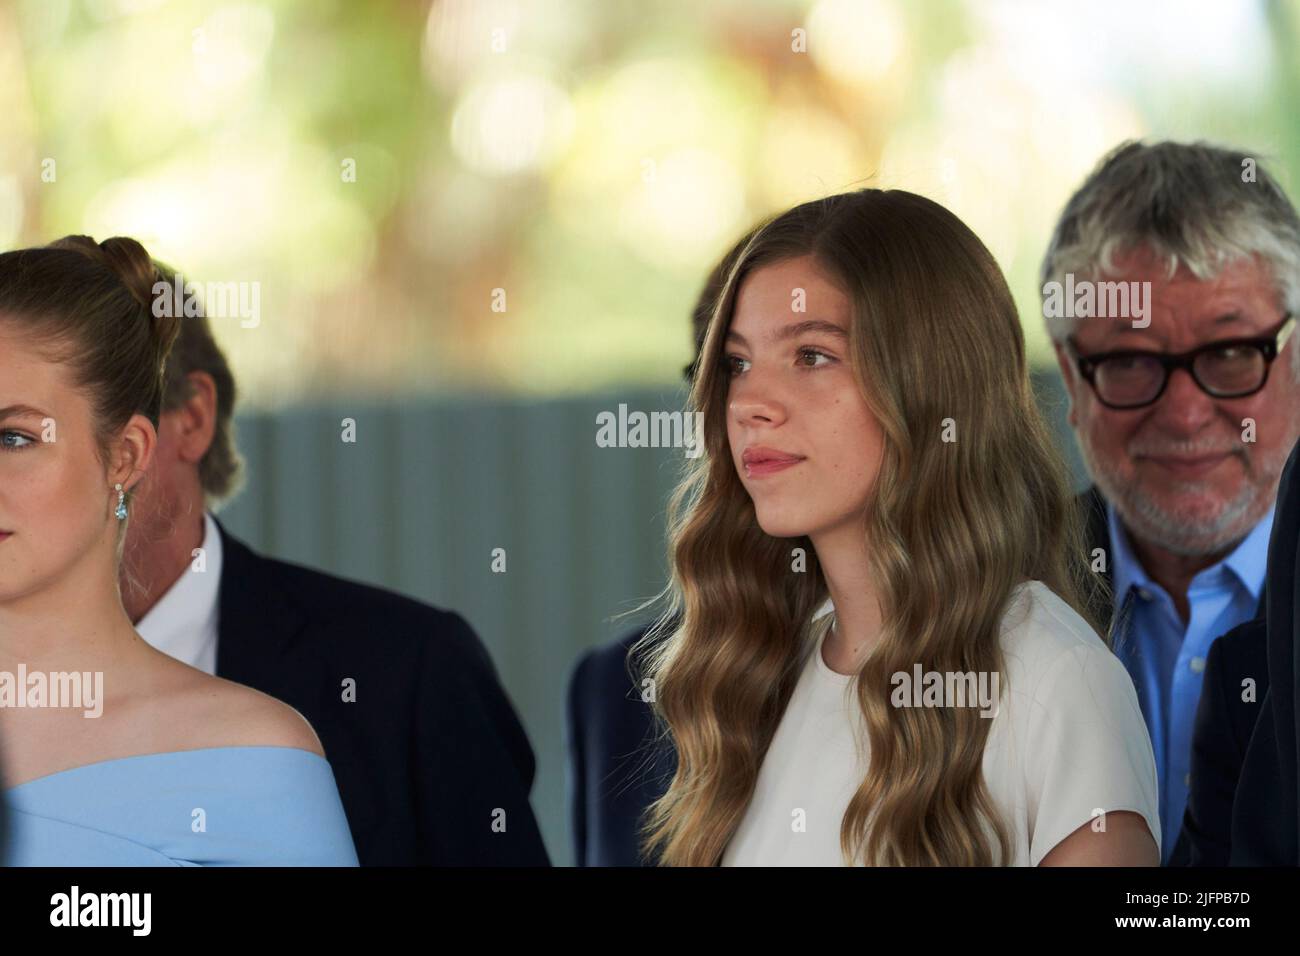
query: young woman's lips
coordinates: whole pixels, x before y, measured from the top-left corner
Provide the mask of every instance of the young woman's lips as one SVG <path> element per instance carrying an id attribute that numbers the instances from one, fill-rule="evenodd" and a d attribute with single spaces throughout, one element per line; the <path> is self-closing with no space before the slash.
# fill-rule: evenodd
<path id="1" fill-rule="evenodd" d="M 1216 454 L 1197 456 L 1147 456 L 1150 460 L 1165 470 L 1177 476 L 1187 478 L 1193 478 L 1205 475 L 1231 457 L 1230 451 Z"/>
<path id="2" fill-rule="evenodd" d="M 758 478 L 784 471 L 806 460 L 802 456 L 779 454 L 781 455 L 763 453 L 756 456 L 745 455 L 744 465 L 747 477 Z"/>
<path id="3" fill-rule="evenodd" d="M 3 541 L 12 535 L 12 532 L 0 531 L 0 541 Z"/>

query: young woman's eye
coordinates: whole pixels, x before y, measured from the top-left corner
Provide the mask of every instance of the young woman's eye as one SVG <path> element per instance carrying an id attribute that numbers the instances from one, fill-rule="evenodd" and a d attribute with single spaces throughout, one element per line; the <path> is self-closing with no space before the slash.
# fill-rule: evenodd
<path id="1" fill-rule="evenodd" d="M 744 372 L 748 366 L 748 360 L 735 355 L 725 355 L 722 361 L 723 372 L 729 377 Z"/>
<path id="2" fill-rule="evenodd" d="M 13 450 L 18 450 L 35 444 L 35 441 L 17 432 L 9 430 L 0 431 L 0 450 L 8 451 Z"/>
<path id="3" fill-rule="evenodd" d="M 834 361 L 833 357 L 817 349 L 807 347 L 799 349 L 799 362 L 806 367 L 821 367 Z M 825 361 L 817 361 L 821 359 Z"/>

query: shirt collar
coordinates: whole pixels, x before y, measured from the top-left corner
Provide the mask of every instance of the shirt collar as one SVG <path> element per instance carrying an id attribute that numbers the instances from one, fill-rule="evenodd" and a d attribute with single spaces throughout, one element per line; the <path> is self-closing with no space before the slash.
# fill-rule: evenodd
<path id="1" fill-rule="evenodd" d="M 1265 516 L 1230 555 L 1223 562 L 1234 572 L 1253 597 L 1258 602 L 1267 574 L 1268 549 L 1275 517 L 1276 501 Z"/>
<path id="2" fill-rule="evenodd" d="M 137 633 L 154 648 L 186 662 L 193 663 L 212 629 L 217 611 L 222 560 L 222 543 L 220 534 L 212 515 L 204 513 L 204 537 L 201 547 L 204 553 L 204 570 L 200 573 L 189 563 L 174 583 L 135 626 Z"/>
<path id="3" fill-rule="evenodd" d="M 1199 572 L 1197 577 L 1211 573 L 1221 567 L 1226 567 L 1257 602 L 1266 576 L 1268 548 L 1276 506 L 1275 502 L 1266 514 L 1228 556 L 1219 562 Z M 1113 591 L 1118 606 L 1131 588 L 1161 587 L 1151 579 L 1134 553 L 1126 530 L 1120 521 L 1113 503 L 1107 502 L 1107 519 L 1113 558 L 1112 567 L 1114 584 Z"/>

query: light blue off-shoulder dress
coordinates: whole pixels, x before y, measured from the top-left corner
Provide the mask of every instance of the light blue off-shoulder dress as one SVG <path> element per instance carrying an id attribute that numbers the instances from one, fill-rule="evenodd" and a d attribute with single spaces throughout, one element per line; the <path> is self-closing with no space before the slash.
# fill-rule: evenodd
<path id="1" fill-rule="evenodd" d="M 357 866 L 356 854 L 331 767 L 325 758 L 306 750 L 275 745 L 208 748 L 133 756 L 88 764 L 40 777 L 1 792 L 9 817 L 0 861 L 9 866 Z"/>

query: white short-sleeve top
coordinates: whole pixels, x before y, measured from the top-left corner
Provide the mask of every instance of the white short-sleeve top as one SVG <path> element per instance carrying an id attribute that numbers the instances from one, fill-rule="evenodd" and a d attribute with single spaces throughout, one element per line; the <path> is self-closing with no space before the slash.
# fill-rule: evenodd
<path id="1" fill-rule="evenodd" d="M 1028 581 L 1015 588 L 1003 619 L 1002 636 L 1006 676 L 999 675 L 1001 700 L 992 721 L 983 759 L 984 780 L 1013 842 L 1013 865 L 1037 865 L 1053 847 L 1084 824 L 1105 825 L 1101 812 L 1134 811 L 1144 818 L 1158 847 L 1161 839 L 1154 753 L 1129 674 L 1085 620 L 1041 581 Z M 722 866 L 768 865 L 827 866 L 844 865 L 839 843 L 841 820 L 869 765 L 866 736 L 851 677 L 831 670 L 823 659 L 822 644 L 834 618 L 829 601 L 815 616 L 800 676 L 762 764 L 748 809 L 722 857 Z"/>

